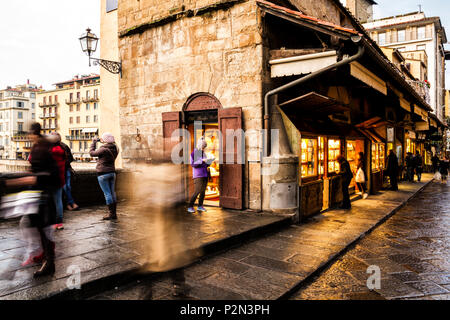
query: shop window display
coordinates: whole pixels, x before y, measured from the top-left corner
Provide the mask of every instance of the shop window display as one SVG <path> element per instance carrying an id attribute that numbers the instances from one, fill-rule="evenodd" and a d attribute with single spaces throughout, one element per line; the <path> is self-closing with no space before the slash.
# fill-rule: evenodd
<path id="1" fill-rule="evenodd" d="M 325 171 L 325 167 L 324 163 L 325 159 L 325 141 L 324 137 L 319 137 L 318 140 L 318 171 L 319 175 L 324 175 Z"/>
<path id="2" fill-rule="evenodd" d="M 318 142 L 317 139 L 302 139 L 301 146 L 301 177 L 311 177 L 317 175 L 317 146 Z"/>
<path id="3" fill-rule="evenodd" d="M 385 145 L 381 143 L 375 143 L 373 144 L 372 145 L 372 171 L 376 171 L 383 170 L 385 166 L 385 155 L 386 157 L 385 150 Z"/>
<path id="4" fill-rule="evenodd" d="M 341 148 L 340 140 L 339 140 L 332 139 L 328 140 L 328 173 L 334 173 L 338 171 L 339 171 L 339 164 L 337 160 L 337 159 L 341 152 Z"/>

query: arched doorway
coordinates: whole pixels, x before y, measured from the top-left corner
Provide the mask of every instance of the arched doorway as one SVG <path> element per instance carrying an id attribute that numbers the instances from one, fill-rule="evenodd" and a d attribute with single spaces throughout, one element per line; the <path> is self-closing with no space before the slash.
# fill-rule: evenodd
<path id="1" fill-rule="evenodd" d="M 223 108 L 219 100 L 211 94 L 202 92 L 194 94 L 187 99 L 183 106 L 182 111 L 177 112 L 162 113 L 164 144 L 164 153 L 169 161 L 171 149 L 179 142 L 171 140 L 172 133 L 177 129 L 183 128 L 189 131 L 190 135 L 190 140 L 185 148 L 191 153 L 197 141 L 201 136 L 205 136 L 208 143 L 207 151 L 209 158 L 216 158 L 212 166 L 211 164 L 211 178 L 209 181 L 206 199 L 208 205 L 219 206 L 232 209 L 243 209 L 243 171 L 244 165 L 235 163 L 229 164 L 220 163 L 220 159 L 224 157 L 224 151 L 220 149 L 220 144 L 224 144 L 225 133 L 229 129 L 235 130 L 242 129 L 242 108 Z M 186 180 L 187 198 L 193 191 L 192 167 L 188 164 L 184 165 Z M 226 150 L 237 158 L 237 143 L 234 151 Z"/>
<path id="2" fill-rule="evenodd" d="M 197 93 L 188 98 L 183 108 L 185 123 L 185 128 L 190 132 L 190 143 L 189 147 L 190 152 L 195 148 L 197 140 L 204 136 L 208 145 L 205 152 L 208 159 L 214 158 L 215 160 L 209 168 L 210 176 L 205 197 L 205 205 L 214 206 L 220 206 L 220 155 L 219 151 L 220 147 L 220 138 L 218 116 L 219 110 L 223 109 L 221 104 L 217 98 L 208 93 Z M 187 170 L 187 183 L 189 196 L 191 196 L 193 189 L 192 169 L 188 165 Z"/>

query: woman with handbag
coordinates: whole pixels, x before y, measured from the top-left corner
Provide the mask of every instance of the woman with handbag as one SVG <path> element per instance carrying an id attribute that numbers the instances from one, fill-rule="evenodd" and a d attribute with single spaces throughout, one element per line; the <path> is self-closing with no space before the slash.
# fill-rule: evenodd
<path id="1" fill-rule="evenodd" d="M 90 155 L 93 157 L 98 157 L 96 169 L 98 177 L 99 184 L 104 194 L 109 213 L 103 217 L 103 220 L 117 220 L 116 207 L 117 209 L 117 199 L 115 191 L 116 172 L 115 171 L 115 161 L 118 155 L 119 150 L 115 143 L 115 137 L 110 133 L 104 133 L 101 139 L 94 138 L 90 148 Z M 96 150 L 96 147 L 98 142 L 104 143 L 101 147 Z"/>
<path id="2" fill-rule="evenodd" d="M 364 153 L 360 152 L 358 155 L 357 173 L 356 174 L 355 180 L 357 184 L 358 188 L 363 196 L 363 199 L 366 199 L 368 196 L 366 185 L 365 171 L 364 164 Z"/>

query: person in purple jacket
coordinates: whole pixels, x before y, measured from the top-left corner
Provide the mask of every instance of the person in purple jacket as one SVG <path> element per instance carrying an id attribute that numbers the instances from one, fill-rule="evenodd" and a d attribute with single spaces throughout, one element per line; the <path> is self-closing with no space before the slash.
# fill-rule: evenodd
<path id="1" fill-rule="evenodd" d="M 206 155 L 204 151 L 207 146 L 206 140 L 202 137 L 197 141 L 197 146 L 191 154 L 191 165 L 193 168 L 194 192 L 189 204 L 188 211 L 190 213 L 195 213 L 194 204 L 198 196 L 200 195 L 197 210 L 201 212 L 206 212 L 207 210 L 203 207 L 203 203 L 208 182 L 208 168 L 215 159 L 207 159 Z"/>

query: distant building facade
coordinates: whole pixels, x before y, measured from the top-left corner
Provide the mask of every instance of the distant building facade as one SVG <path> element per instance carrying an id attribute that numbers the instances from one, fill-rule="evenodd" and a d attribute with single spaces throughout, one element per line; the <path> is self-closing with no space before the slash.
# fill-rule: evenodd
<path id="1" fill-rule="evenodd" d="M 40 90 L 35 85 L 27 83 L 27 84 L 14 87 L 9 87 L 0 91 L 0 155 L 1 159 L 16 160 L 23 160 L 27 159 L 31 148 L 31 141 L 27 135 L 30 124 L 36 120 L 36 112 L 37 106 L 36 101 L 36 97 Z"/>
<path id="2" fill-rule="evenodd" d="M 99 134 L 100 122 L 102 113 L 100 105 L 100 75 L 92 74 L 91 75 L 77 76 L 70 80 L 61 82 L 55 84 L 55 89 L 41 92 L 37 96 L 37 101 L 40 109 L 39 116 L 39 121 L 42 126 L 44 135 L 53 132 L 59 132 L 63 142 L 67 144 L 72 150 L 74 157 L 77 161 L 92 161 L 89 152 L 90 140 Z"/>
<path id="3" fill-rule="evenodd" d="M 442 121 L 444 117 L 445 81 L 445 53 L 443 45 L 447 42 L 446 34 L 439 17 L 426 17 L 423 12 L 416 12 L 407 14 L 375 20 L 362 25 L 367 29 L 374 41 L 382 48 L 394 48 L 403 53 L 411 60 L 411 65 L 415 59 L 427 64 L 427 78 L 423 80 L 429 82 L 430 92 L 430 104 L 437 118 Z"/>

